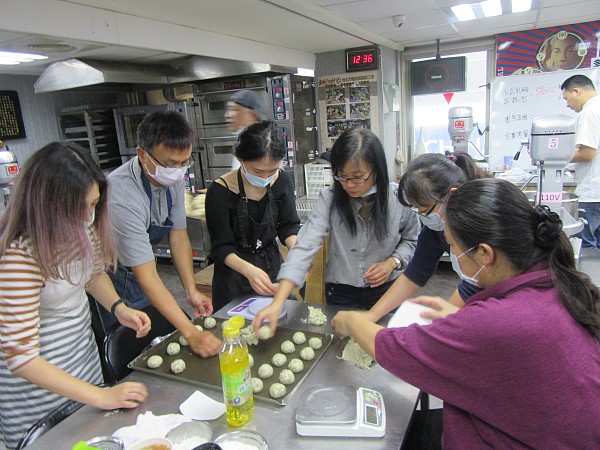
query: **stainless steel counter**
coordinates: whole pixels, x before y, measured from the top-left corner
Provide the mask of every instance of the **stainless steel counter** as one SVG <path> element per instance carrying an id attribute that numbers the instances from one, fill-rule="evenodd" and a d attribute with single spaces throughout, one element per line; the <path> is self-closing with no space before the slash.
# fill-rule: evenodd
<path id="1" fill-rule="evenodd" d="M 351 450 L 398 450 L 403 442 L 410 419 L 416 405 L 419 390 L 392 375 L 376 364 L 369 371 L 361 370 L 338 358 L 341 353 L 345 343 L 336 337 L 330 347 L 284 407 L 256 400 L 254 419 L 243 428 L 257 431 L 264 435 L 271 450 L 295 449 L 293 450 L 328 448 Z M 386 435 L 382 438 L 331 438 L 301 437 L 296 433 L 295 420 L 296 409 L 302 403 L 313 386 L 320 384 L 339 385 L 348 384 L 367 387 L 381 392 L 385 403 L 387 418 Z M 146 403 L 135 409 L 109 412 L 86 406 L 48 432 L 31 445 L 27 449 L 71 449 L 76 442 L 96 436 L 109 435 L 118 428 L 134 424 L 138 414 L 150 411 L 157 415 L 179 412 L 179 405 L 197 389 L 214 399 L 222 402 L 222 391 L 215 389 L 205 388 L 141 372 L 135 372 L 126 377 L 126 381 L 139 381 L 145 383 L 150 394 Z M 332 332 L 329 323 L 319 327 L 302 323 L 308 315 L 308 308 L 306 304 L 288 300 L 286 304 L 288 315 L 278 324 L 284 327 L 319 332 Z M 217 420 L 209 422 L 215 437 L 229 430 L 224 415 Z M 325 305 L 310 305 L 322 307 L 329 320 L 339 308 Z M 240 302 L 235 300 L 214 315 L 226 318 L 226 311 Z M 386 325 L 389 314 L 381 323 Z"/>

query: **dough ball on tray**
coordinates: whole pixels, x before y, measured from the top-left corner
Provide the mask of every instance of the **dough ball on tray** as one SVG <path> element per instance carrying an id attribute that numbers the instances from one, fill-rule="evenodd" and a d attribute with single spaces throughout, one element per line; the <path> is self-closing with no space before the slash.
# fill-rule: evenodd
<path id="1" fill-rule="evenodd" d="M 305 343 L 306 341 L 306 337 L 304 333 L 302 332 L 295 332 L 292 337 L 292 340 L 294 344 L 296 344 L 300 345 Z"/>
<path id="2" fill-rule="evenodd" d="M 280 383 L 273 383 L 269 389 L 269 393 L 272 398 L 277 399 L 283 397 L 286 393 L 286 386 Z"/>
<path id="3" fill-rule="evenodd" d="M 273 368 L 271 365 L 267 364 L 263 364 L 259 367 L 258 372 L 258 376 L 263 379 L 270 378 L 273 374 Z"/>
<path id="4" fill-rule="evenodd" d="M 254 394 L 258 393 L 262 391 L 264 386 L 263 383 L 263 381 L 259 378 L 252 378 L 252 390 Z"/>
<path id="5" fill-rule="evenodd" d="M 281 367 L 287 363 L 287 357 L 283 354 L 281 353 L 277 353 L 273 356 L 271 361 L 273 365 L 277 367 Z"/>
<path id="6" fill-rule="evenodd" d="M 291 370 L 287 369 L 283 369 L 285 370 L 282 370 L 279 376 L 279 380 L 282 384 L 287 385 L 293 384 L 295 382 L 295 378 L 294 374 Z"/>
<path id="7" fill-rule="evenodd" d="M 281 348 L 282 353 L 287 354 L 295 353 L 294 352 L 295 350 L 295 346 L 293 342 L 291 341 L 287 340 L 282 343 L 280 348 Z"/>
<path id="8" fill-rule="evenodd" d="M 315 356 L 315 353 L 312 347 L 305 347 L 301 350 L 300 355 L 301 359 L 308 361 L 313 360 Z"/>
<path id="9" fill-rule="evenodd" d="M 177 359 L 171 363 L 171 371 L 176 374 L 182 373 L 186 368 L 186 366 L 185 362 L 181 359 Z"/>
<path id="10" fill-rule="evenodd" d="M 167 349 L 167 354 L 172 356 L 175 355 L 179 354 L 181 349 L 180 344 L 176 342 L 172 342 L 168 344 Z"/>
<path id="11" fill-rule="evenodd" d="M 147 365 L 148 367 L 153 369 L 157 368 L 161 366 L 163 362 L 163 358 L 158 355 L 154 355 L 149 357 L 147 361 Z"/>

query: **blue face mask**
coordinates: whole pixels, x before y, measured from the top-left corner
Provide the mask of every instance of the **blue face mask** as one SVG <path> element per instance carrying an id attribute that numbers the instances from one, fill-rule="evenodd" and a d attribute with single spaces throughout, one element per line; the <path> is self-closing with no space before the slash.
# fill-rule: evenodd
<path id="1" fill-rule="evenodd" d="M 271 183 L 275 176 L 275 174 L 267 178 L 263 178 L 249 173 L 242 163 L 243 172 L 246 179 L 254 186 L 264 188 L 268 186 Z"/>
<path id="2" fill-rule="evenodd" d="M 462 255 L 456 256 L 450 251 L 450 258 L 452 265 L 453 269 L 461 279 L 475 286 L 479 287 L 479 283 L 476 278 L 483 269 L 486 266 L 482 264 L 480 268 L 474 275 L 470 277 L 464 274 L 462 271 L 458 260 L 464 255 L 478 246 L 474 246 L 461 254 Z"/>
<path id="3" fill-rule="evenodd" d="M 367 197 L 376 193 L 377 191 L 377 186 L 375 185 L 373 185 L 369 190 L 362 195 L 361 196 L 362 198 Z"/>

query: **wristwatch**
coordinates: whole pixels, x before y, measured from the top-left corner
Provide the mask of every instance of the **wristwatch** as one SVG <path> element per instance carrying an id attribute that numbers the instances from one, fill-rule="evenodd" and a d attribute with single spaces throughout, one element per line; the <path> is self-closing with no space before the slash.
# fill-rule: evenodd
<path id="1" fill-rule="evenodd" d="M 395 270 L 400 270 L 402 267 L 402 261 L 398 258 L 394 256 L 392 256 L 392 259 L 396 262 L 396 266 Z"/>

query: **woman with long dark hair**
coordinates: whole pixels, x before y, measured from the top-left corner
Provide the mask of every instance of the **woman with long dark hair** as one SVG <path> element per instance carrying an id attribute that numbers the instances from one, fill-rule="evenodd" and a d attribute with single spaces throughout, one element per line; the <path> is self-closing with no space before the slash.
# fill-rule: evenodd
<path id="1" fill-rule="evenodd" d="M 576 269 L 572 248 L 558 215 L 545 206 L 532 207 L 525 195 L 510 182 L 498 179 L 479 179 L 465 183 L 449 196 L 445 210 L 446 236 L 452 257 L 460 271 L 481 289 L 469 298 L 461 310 L 439 297 L 424 297 L 414 300 L 438 310 L 439 318 L 429 325 L 412 325 L 402 328 L 384 328 L 353 312 L 339 312 L 331 323 L 340 336 L 351 336 L 385 369 L 420 389 L 444 400 L 443 448 L 597 448 L 600 437 L 600 421 L 600 291 L 587 276 Z"/>
<path id="2" fill-rule="evenodd" d="M 15 448 L 20 438 L 35 422 L 71 399 L 105 409 L 132 408 L 145 400 L 147 393 L 144 384 L 127 382 L 107 389 L 94 386 L 103 382 L 96 343 L 92 332 L 87 290 L 124 325 L 136 330 L 138 338 L 145 336 L 150 329 L 150 321 L 147 315 L 122 303 L 105 270 L 116 262 L 107 210 L 107 180 L 88 152 L 71 143 L 51 143 L 33 154 L 24 164 L 7 207 L 0 219 L 0 405 L 0 436 L 9 450 Z"/>
<path id="3" fill-rule="evenodd" d="M 264 319 L 268 318 L 274 333 L 279 313 L 284 302 L 289 296 L 294 286 L 302 286 L 311 263 L 326 237 L 328 238 L 328 260 L 325 274 L 327 303 L 355 309 L 368 309 L 385 293 L 409 262 L 413 254 L 418 231 L 417 217 L 406 207 L 397 205 L 396 193 L 397 185 L 389 181 L 387 166 L 383 146 L 375 134 L 365 129 L 351 129 L 344 132 L 335 142 L 331 154 L 331 164 L 335 182 L 330 186 L 322 189 L 306 224 L 302 227 L 296 244 L 289 254 L 279 273 L 280 286 L 271 305 L 259 312 L 253 322 L 256 329 Z"/>
<path id="4" fill-rule="evenodd" d="M 491 175 L 477 166 L 475 161 L 465 152 L 456 152 L 447 157 L 441 154 L 424 154 L 411 161 L 399 183 L 398 196 L 400 203 L 411 208 L 417 215 L 423 226 L 420 231 L 414 255 L 406 269 L 386 293 L 365 315 L 369 320 L 376 322 L 384 315 L 396 308 L 406 299 L 414 297 L 434 274 L 441 256 L 450 250 L 444 236 L 444 207 L 451 191 L 469 180 L 492 177 Z M 478 288 L 468 281 L 463 279 L 449 300 L 452 304 L 461 307 L 470 296 L 477 292 Z"/>

